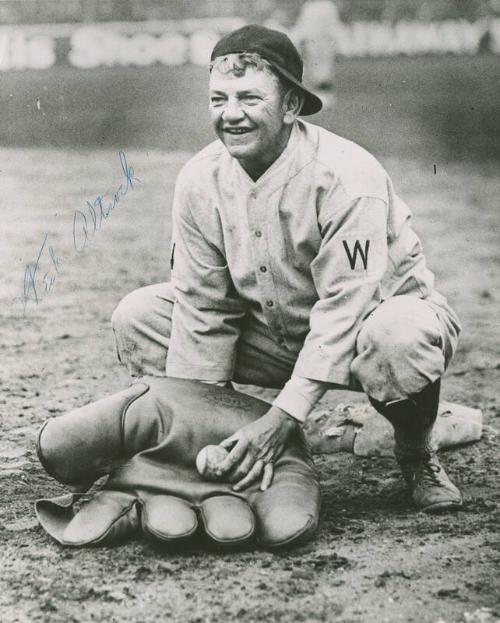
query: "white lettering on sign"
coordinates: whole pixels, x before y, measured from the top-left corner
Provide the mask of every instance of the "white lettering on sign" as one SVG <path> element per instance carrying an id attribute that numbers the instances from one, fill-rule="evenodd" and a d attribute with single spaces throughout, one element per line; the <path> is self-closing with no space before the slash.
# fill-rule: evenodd
<path id="1" fill-rule="evenodd" d="M 464 20 L 450 20 L 431 23 L 402 21 L 393 24 L 389 22 L 357 22 L 350 24 L 340 24 L 336 33 L 337 49 L 340 55 L 348 57 L 369 57 L 402 55 L 437 54 L 451 53 L 458 54 L 475 54 L 478 50 L 480 38 L 486 33 L 486 24 L 481 21 L 471 23 Z M 498 45 L 496 34 L 500 28 L 500 20 L 494 20 L 489 26 L 491 34 L 496 46 L 492 51 L 497 51 Z"/>
<path id="2" fill-rule="evenodd" d="M 191 63 L 201 66 L 208 66 L 210 59 L 210 55 L 213 48 L 220 38 L 220 35 L 214 32 L 205 31 L 194 32 L 190 39 L 190 44 L 189 48 L 190 50 L 189 59 Z"/>
<path id="3" fill-rule="evenodd" d="M 87 69 L 100 67 L 127 66 L 147 67 L 158 63 L 169 66 L 175 66 L 189 63 L 207 67 L 211 50 L 221 35 L 218 28 L 200 24 L 189 34 L 172 29 L 172 25 L 149 33 L 132 31 L 141 25 L 127 24 L 127 35 L 118 29 L 95 24 L 74 29 L 70 37 L 69 63 L 75 67 Z M 481 41 L 488 32 L 488 50 L 500 55 L 500 18 L 471 22 L 463 20 L 452 20 L 428 23 L 411 21 L 387 22 L 359 22 L 339 24 L 335 32 L 335 47 L 340 56 L 350 57 L 411 56 L 426 54 L 476 54 Z M 68 24 L 59 36 L 53 25 L 46 35 L 42 25 L 35 33 L 32 28 L 0 28 L 0 71 L 51 68 L 56 62 L 55 39 L 68 37 Z"/>
<path id="4" fill-rule="evenodd" d="M 211 50 L 220 37 L 218 33 L 211 31 L 199 31 L 194 33 L 189 37 L 176 32 L 166 32 L 160 36 L 141 33 L 134 35 L 127 35 L 95 27 L 87 27 L 76 30 L 71 37 L 71 49 L 69 53 L 69 60 L 72 65 L 82 68 L 92 68 L 102 66 L 149 66 L 159 62 L 165 65 L 181 65 L 189 62 L 198 65 L 204 66 L 208 65 Z"/>
<path id="5" fill-rule="evenodd" d="M 0 30 L 0 71 L 15 70 L 34 69 L 39 70 L 46 69 L 53 66 L 56 60 L 55 49 L 55 43 L 52 37 L 40 34 L 29 36 L 21 30 L 18 29 L 14 30 Z"/>
<path id="6" fill-rule="evenodd" d="M 158 60 L 165 65 L 181 65 L 185 63 L 189 52 L 189 43 L 187 38 L 181 34 L 176 32 L 166 32 L 160 39 L 158 47 Z"/>

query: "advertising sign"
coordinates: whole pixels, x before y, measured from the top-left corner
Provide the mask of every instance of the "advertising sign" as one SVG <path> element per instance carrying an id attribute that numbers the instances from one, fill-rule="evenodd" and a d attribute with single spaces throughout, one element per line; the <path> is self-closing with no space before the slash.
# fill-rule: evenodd
<path id="1" fill-rule="evenodd" d="M 84 69 L 119 66 L 150 66 L 156 64 L 176 66 L 190 63 L 205 66 L 208 62 L 210 51 L 223 33 L 242 25 L 242 21 L 236 18 L 220 20 L 216 26 L 213 20 L 191 20 L 187 22 L 122 23 L 79 25 L 0 27 L 0 71 L 31 69 L 42 70 L 61 63 Z M 482 50 L 500 54 L 500 18 L 488 21 L 468 22 L 464 20 L 453 20 L 438 22 L 357 22 L 339 25 L 331 41 L 340 57 L 386 57 L 402 55 L 411 56 L 434 54 L 472 55 Z"/>

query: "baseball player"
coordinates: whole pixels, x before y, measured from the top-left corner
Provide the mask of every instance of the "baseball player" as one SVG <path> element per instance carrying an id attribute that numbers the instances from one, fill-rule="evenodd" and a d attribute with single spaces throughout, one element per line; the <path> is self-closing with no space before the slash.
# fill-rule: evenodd
<path id="1" fill-rule="evenodd" d="M 321 91 L 323 96 L 328 96 L 334 85 L 335 75 L 336 41 L 340 24 L 339 12 L 337 7 L 332 0 L 308 0 L 303 3 L 296 23 L 290 33 L 292 39 L 302 53 L 305 69 L 309 82 L 315 91 Z"/>
<path id="2" fill-rule="evenodd" d="M 311 410 L 328 389 L 363 390 L 377 410 L 395 426 L 395 454 L 418 509 L 431 512 L 461 506 L 461 495 L 438 461 L 430 437 L 439 402 L 440 380 L 456 348 L 460 326 L 455 314 L 434 287 L 434 277 L 427 267 L 419 239 L 412 228 L 410 210 L 398 196 L 384 168 L 360 146 L 299 118 L 319 112 L 323 102 L 302 83 L 302 61 L 295 47 L 284 33 L 251 24 L 228 34 L 217 43 L 211 55 L 209 95 L 210 112 L 217 139 L 186 163 L 176 182 L 173 212 L 172 282 L 143 287 L 123 298 L 112 318 L 120 358 L 133 376 L 152 375 L 194 379 L 222 385 L 232 381 L 281 389 L 267 412 L 220 443 L 230 451 L 221 469 L 238 491 L 257 481 L 264 490 L 272 484 L 274 463 L 292 431 L 303 424 Z"/>

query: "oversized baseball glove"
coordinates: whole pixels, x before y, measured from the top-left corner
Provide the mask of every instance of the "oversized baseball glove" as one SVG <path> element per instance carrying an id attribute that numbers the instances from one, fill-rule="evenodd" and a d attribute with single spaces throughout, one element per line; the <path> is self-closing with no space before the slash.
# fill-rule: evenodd
<path id="1" fill-rule="evenodd" d="M 200 449 L 210 444 L 216 444 L 268 410 L 269 404 L 233 390 L 193 381 L 151 377 L 107 398 L 47 421 L 40 431 L 37 447 L 39 458 L 48 473 L 62 483 L 88 488 L 102 475 L 110 474 L 105 484 L 95 495 L 70 495 L 36 501 L 36 510 L 39 521 L 46 531 L 61 544 L 76 546 L 113 544 L 139 531 L 167 542 L 180 542 L 202 529 L 211 540 L 223 545 L 240 544 L 256 539 L 265 547 L 277 547 L 309 539 L 317 528 L 320 502 L 318 479 L 301 432 L 296 434 L 276 463 L 273 484 L 264 492 L 256 484 L 236 494 L 227 482 L 206 481 L 197 472 L 194 461 Z"/>

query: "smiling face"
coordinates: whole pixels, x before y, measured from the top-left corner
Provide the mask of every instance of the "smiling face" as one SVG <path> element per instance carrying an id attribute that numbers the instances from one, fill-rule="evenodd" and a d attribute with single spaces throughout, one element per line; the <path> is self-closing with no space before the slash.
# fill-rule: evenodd
<path id="1" fill-rule="evenodd" d="M 210 105 L 210 112 L 215 131 L 232 156 L 238 160 L 250 176 L 255 180 L 276 160 L 286 147 L 293 123 L 298 113 L 290 104 L 290 94 L 285 94 L 277 77 L 268 71 L 250 65 L 244 68 L 243 72 L 223 72 L 215 66 L 211 72 L 209 89 Z"/>

